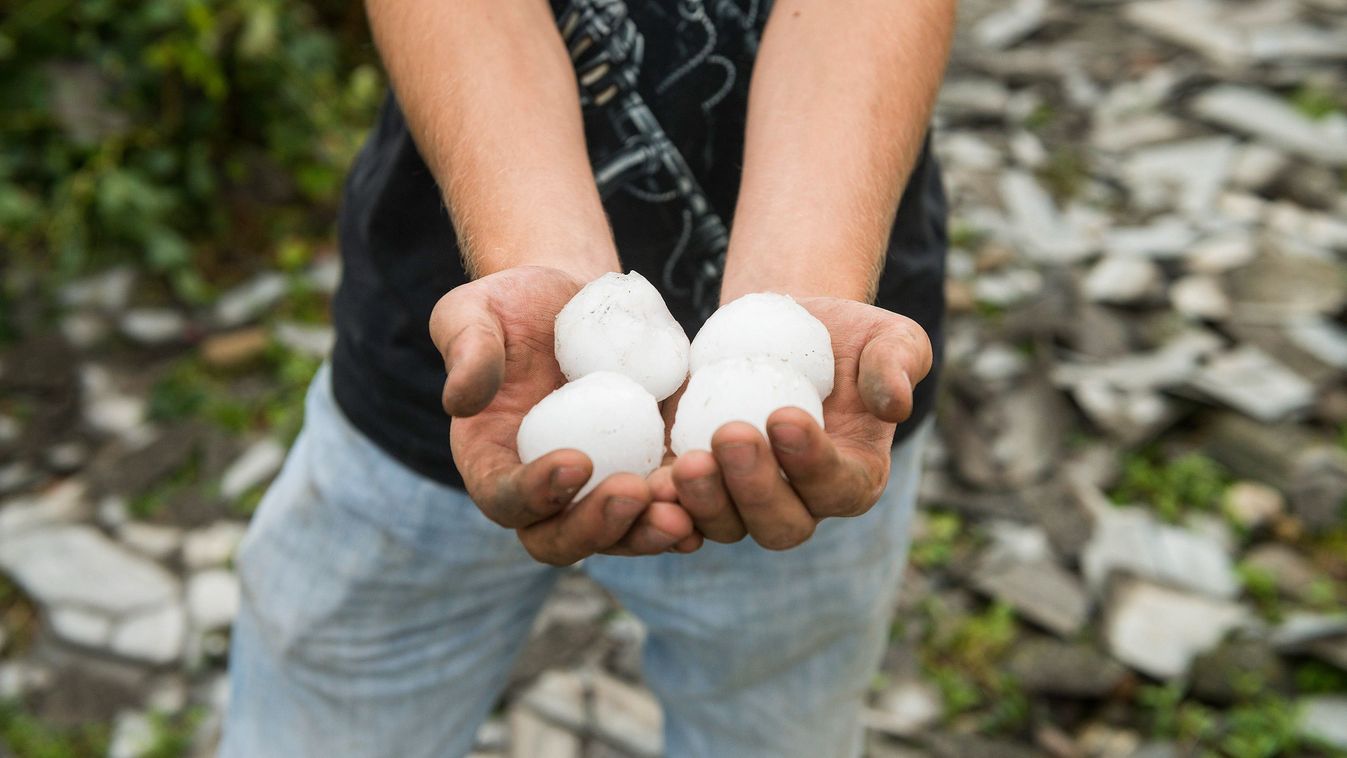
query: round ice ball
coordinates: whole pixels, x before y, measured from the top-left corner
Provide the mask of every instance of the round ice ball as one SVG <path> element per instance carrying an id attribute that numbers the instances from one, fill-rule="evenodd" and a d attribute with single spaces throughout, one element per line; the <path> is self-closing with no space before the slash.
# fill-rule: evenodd
<path id="1" fill-rule="evenodd" d="M 777 360 L 803 374 L 816 388 L 819 398 L 826 398 L 832 391 L 834 384 L 834 358 L 830 335 L 825 325 L 788 295 L 772 293 L 756 293 L 743 296 L 719 308 L 706 322 L 691 345 L 690 368 L 693 374 L 723 359 L 756 356 Z"/>
<path id="2" fill-rule="evenodd" d="M 528 463 L 558 449 L 578 449 L 589 457 L 593 466 L 592 476 L 574 497 L 579 500 L 612 474 L 624 471 L 644 476 L 655 470 L 662 460 L 664 449 L 664 424 L 656 401 L 652 395 L 630 378 L 613 372 L 595 372 L 562 386 L 545 397 L 525 415 L 517 435 L 517 448 L 522 462 Z"/>
<path id="3" fill-rule="evenodd" d="M 670 313 L 660 293 L 640 274 L 634 271 L 628 274 L 608 273 L 585 285 L 558 314 L 555 323 L 555 354 L 563 374 L 572 381 L 596 371 L 610 371 L 622 374 L 637 382 L 658 400 L 666 399 L 681 386 L 688 372 L 689 341 L 683 329 Z"/>
<path id="4" fill-rule="evenodd" d="M 809 413 L 819 424 L 823 425 L 822 404 L 814 385 L 802 374 L 779 360 L 759 357 L 725 359 L 695 372 L 679 402 L 671 435 L 671 449 L 678 456 L 689 450 L 710 450 L 713 433 L 730 421 L 741 421 L 751 424 L 766 436 L 766 421 L 773 412 L 784 407 L 798 407 Z"/>

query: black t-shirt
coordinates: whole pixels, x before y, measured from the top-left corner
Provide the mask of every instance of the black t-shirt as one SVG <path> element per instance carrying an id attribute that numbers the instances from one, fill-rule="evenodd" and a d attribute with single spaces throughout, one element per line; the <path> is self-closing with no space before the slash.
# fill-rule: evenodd
<path id="1" fill-rule="evenodd" d="M 444 484 L 463 485 L 450 453 L 449 422 L 440 405 L 444 363 L 429 338 L 428 323 L 433 306 L 444 293 L 466 281 L 453 228 L 433 176 L 418 153 L 396 101 L 390 95 L 346 182 L 339 232 L 344 275 L 333 305 L 337 339 L 332 359 L 334 392 L 340 407 L 358 429 L 407 467 Z M 632 0 L 630 12 L 646 42 L 638 89 L 722 220 L 730 224 L 740 177 L 749 74 L 763 18 L 747 17 L 730 3 L 717 3 L 715 12 L 699 4 Z M 912 173 L 895 218 L 875 304 L 913 318 L 926 329 L 940 358 L 947 210 L 938 168 L 927 144 Z M 684 235 L 684 215 L 677 202 L 635 186 L 604 200 L 622 261 L 660 287 L 673 313 L 693 337 L 702 322 L 689 298 L 665 278 L 666 263 Z M 901 441 L 932 409 L 936 371 L 916 388 L 914 416 L 897 429 Z M 586 126 L 592 158 L 616 148 L 598 116 L 587 111 Z"/>

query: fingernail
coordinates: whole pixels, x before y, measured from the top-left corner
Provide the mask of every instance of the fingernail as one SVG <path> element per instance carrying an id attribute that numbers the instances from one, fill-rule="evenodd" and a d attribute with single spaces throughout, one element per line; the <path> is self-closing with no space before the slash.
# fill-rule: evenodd
<path id="1" fill-rule="evenodd" d="M 720 446 L 716 451 L 716 456 L 730 473 L 745 474 L 751 472 L 756 460 L 757 450 L 755 446 L 747 443 L 734 443 Z"/>
<path id="2" fill-rule="evenodd" d="M 773 446 L 779 451 L 790 454 L 802 452 L 807 444 L 807 436 L 804 430 L 795 425 L 782 423 L 771 426 L 769 432 Z"/>
<path id="3" fill-rule="evenodd" d="M 576 466 L 562 466 L 555 470 L 551 477 L 551 487 L 554 494 L 558 499 L 570 500 L 585 482 L 586 478 L 586 473 L 584 469 Z"/>
<path id="4" fill-rule="evenodd" d="M 643 529 L 646 538 L 651 544 L 654 550 L 662 551 L 671 548 L 674 544 L 678 542 L 678 538 L 652 526 L 645 526 Z"/>
<path id="5" fill-rule="evenodd" d="M 646 507 L 645 503 L 627 497 L 610 497 L 605 504 L 605 515 L 611 522 L 624 522 L 629 521 L 639 515 Z"/>

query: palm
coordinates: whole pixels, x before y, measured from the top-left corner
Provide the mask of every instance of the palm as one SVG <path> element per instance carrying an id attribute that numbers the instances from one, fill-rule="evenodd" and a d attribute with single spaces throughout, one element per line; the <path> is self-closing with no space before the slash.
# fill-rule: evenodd
<path id="1" fill-rule="evenodd" d="M 489 480 L 490 476 L 505 466 L 519 464 L 516 436 L 524 415 L 545 396 L 566 382 L 554 358 L 553 326 L 556 315 L 582 285 L 579 281 L 556 269 L 518 268 L 496 275 L 490 283 L 486 304 L 500 324 L 505 344 L 504 369 L 499 388 L 487 406 L 476 415 L 454 417 L 451 423 L 451 443 L 456 464 L 463 473 L 471 494 L 476 483 Z M 484 284 L 483 280 L 466 286 L 471 287 Z"/>

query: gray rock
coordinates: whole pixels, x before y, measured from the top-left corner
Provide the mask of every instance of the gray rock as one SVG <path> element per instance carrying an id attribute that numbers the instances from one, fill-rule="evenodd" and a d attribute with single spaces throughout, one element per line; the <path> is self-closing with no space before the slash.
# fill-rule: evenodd
<path id="1" fill-rule="evenodd" d="M 92 527 L 62 524 L 23 532 L 0 543 L 0 568 L 15 578 L 28 594 L 47 606 L 74 606 L 111 616 L 118 616 L 160 607 L 176 598 L 180 589 L 178 580 L 156 564 L 121 547 Z"/>
<path id="2" fill-rule="evenodd" d="M 1222 339 L 1207 331 L 1194 328 L 1177 335 L 1156 350 L 1132 354 L 1113 360 L 1091 364 L 1059 363 L 1053 374 L 1054 383 L 1069 387 L 1084 383 L 1102 383 L 1121 390 L 1151 391 L 1174 388 L 1182 385 L 1198 372 L 1203 359 L 1218 352 L 1222 345 Z"/>
<path id="3" fill-rule="evenodd" d="M 962 78 L 948 80 L 940 90 L 937 105 L 937 112 L 959 118 L 998 120 L 1003 119 L 1010 100 L 1010 93 L 1001 83 L 991 79 L 981 79 Z"/>
<path id="4" fill-rule="evenodd" d="M 1163 217 L 1144 226 L 1134 227 L 1115 227 L 1107 232 L 1104 239 L 1104 247 L 1110 254 L 1122 257 L 1145 257 L 1157 259 L 1171 259 L 1181 257 L 1198 238 L 1198 231 L 1185 221 L 1174 217 Z"/>
<path id="5" fill-rule="evenodd" d="M 909 737 L 921 734 L 940 719 L 945 711 L 941 693 L 931 685 L 918 679 L 903 679 L 888 686 L 879 695 L 873 705 L 862 712 L 861 721 L 866 728 L 901 737 Z"/>
<path id="6" fill-rule="evenodd" d="M 274 334 L 277 342 L 288 349 L 309 357 L 324 358 L 329 355 L 335 342 L 335 330 L 329 325 L 313 325 L 294 322 L 283 322 L 277 325 Z"/>
<path id="7" fill-rule="evenodd" d="M 1156 678 L 1165 679 L 1185 675 L 1194 657 L 1217 646 L 1228 633 L 1250 622 L 1251 612 L 1239 604 L 1186 593 L 1165 586 L 1132 579 L 1116 582 L 1107 607 L 1104 634 L 1107 646 L 1114 657 L 1131 667 Z"/>
<path id="8" fill-rule="evenodd" d="M 135 615 L 120 623 L 113 632 L 109 648 L 115 653 L 125 657 L 160 665 L 174 662 L 182 654 L 186 633 L 186 618 L 182 607 L 175 602 L 157 609 Z"/>
<path id="9" fill-rule="evenodd" d="M 1319 123 L 1298 112 L 1282 99 L 1263 91 L 1243 86 L 1224 84 L 1213 87 L 1202 94 L 1192 103 L 1195 114 L 1224 128 L 1259 138 L 1275 146 L 1314 161 L 1333 166 L 1347 166 L 1347 119 L 1331 119 Z"/>
<path id="10" fill-rule="evenodd" d="M 1298 457 L 1289 491 L 1293 512 L 1307 528 L 1315 531 L 1332 528 L 1340 524 L 1347 498 L 1347 455 L 1340 449 L 1325 446 L 1307 450 Z"/>
<path id="11" fill-rule="evenodd" d="M 973 28 L 972 33 L 975 40 L 984 47 L 999 50 L 1015 44 L 1031 34 L 1041 26 L 1048 6 L 1047 0 L 1016 0 L 1015 2 L 988 15 L 979 21 Z"/>
<path id="12" fill-rule="evenodd" d="M 1269 523 L 1283 514 L 1286 508 L 1285 499 L 1278 490 L 1258 482 L 1240 481 L 1230 486 L 1223 497 L 1223 507 L 1226 514 L 1237 523 L 1248 529 L 1256 529 Z"/>
<path id="13" fill-rule="evenodd" d="M 635 756 L 655 758 L 663 753 L 662 714 L 658 704 L 648 691 L 630 686 L 600 672 L 578 672 L 552 670 L 544 673 L 532 687 L 520 697 L 520 702 L 546 719 L 576 732 L 591 734 L 608 743 Z"/>
<path id="14" fill-rule="evenodd" d="M 127 522 L 118 529 L 117 537 L 125 544 L 140 553 L 155 560 L 164 560 L 176 553 L 182 542 L 182 529 L 171 526 L 138 522 Z"/>
<path id="15" fill-rule="evenodd" d="M 1274 422 L 1308 410 L 1314 404 L 1315 390 L 1313 385 L 1257 348 L 1245 344 L 1216 357 L 1198 371 L 1189 381 L 1190 387 L 1241 413 L 1264 422 Z"/>
<path id="16" fill-rule="evenodd" d="M 1322 364 L 1338 369 L 1347 369 L 1347 330 L 1337 321 L 1318 316 L 1307 316 L 1294 319 L 1286 325 L 1286 335 L 1293 344 L 1311 355 Z"/>
<path id="17" fill-rule="evenodd" d="M 1191 692 L 1197 697 L 1211 703 L 1226 705 L 1246 699 L 1257 693 L 1286 690 L 1289 685 L 1289 674 L 1283 662 L 1265 641 L 1251 639 L 1228 641 L 1195 659 L 1191 671 Z"/>
<path id="18" fill-rule="evenodd" d="M 1250 143 L 1240 147 L 1235 154 L 1230 170 L 1230 184 L 1236 188 L 1258 192 L 1271 184 L 1290 163 L 1284 152 L 1259 143 Z"/>
<path id="19" fill-rule="evenodd" d="M 239 543 L 246 532 L 246 525 L 238 522 L 222 520 L 188 532 L 184 539 L 182 550 L 184 566 L 192 570 L 199 570 L 224 565 L 232 558 Z"/>
<path id="20" fill-rule="evenodd" d="M 305 279 L 308 284 L 320 293 L 330 297 L 335 294 L 339 285 L 342 271 L 340 256 L 334 255 L 328 255 L 317 260 L 311 265 L 305 274 Z"/>
<path id="21" fill-rule="evenodd" d="M 240 588 L 238 580 L 232 572 L 222 569 L 210 569 L 193 575 L 187 582 L 187 605 L 189 616 L 194 627 L 200 630 L 207 631 L 229 627 L 238 611 L 240 600 Z"/>
<path id="22" fill-rule="evenodd" d="M 1107 118 L 1096 118 L 1090 137 L 1090 144 L 1099 151 L 1106 153 L 1121 153 L 1148 145 L 1171 141 L 1183 135 L 1185 127 L 1184 122 L 1163 113 L 1146 112 L 1119 119 Z"/>
<path id="23" fill-rule="evenodd" d="M 1162 208 L 1177 206 L 1191 217 L 1201 219 L 1213 210 L 1231 167 L 1235 153 L 1235 140 L 1221 136 L 1167 143 L 1137 150 L 1128 157 L 1121 169 L 1122 176 L 1135 194 L 1146 194 L 1154 203 L 1153 207 Z"/>
<path id="24" fill-rule="evenodd" d="M 112 735 L 106 758 L 139 758 L 152 753 L 159 743 L 160 736 L 159 731 L 154 722 L 147 714 L 128 711 L 118 715 L 114 723 Z"/>
<path id="25" fill-rule="evenodd" d="M 1175 311 L 1190 318 L 1215 321 L 1223 320 L 1231 314 L 1231 302 L 1216 278 L 1206 275 L 1189 275 L 1176 280 L 1169 288 L 1170 302 Z"/>
<path id="26" fill-rule="evenodd" d="M 1109 696 L 1126 680 L 1128 673 L 1123 666 L 1100 653 L 1093 645 L 1061 642 L 1046 638 L 1035 638 L 1020 642 L 1013 649 L 1006 662 L 1006 668 L 1020 686 L 1029 692 L 1057 697 L 1080 698 L 1103 698 Z"/>
<path id="27" fill-rule="evenodd" d="M 272 478 L 280 469 L 286 454 L 286 448 L 270 437 L 259 440 L 253 444 L 233 463 L 221 475 L 220 490 L 222 497 L 228 500 L 236 500 L 254 488 L 263 484 Z"/>
<path id="28" fill-rule="evenodd" d="M 182 341 L 188 328 L 188 321 L 182 314 L 175 310 L 164 308 L 143 308 L 129 311 L 121 319 L 119 326 L 121 333 L 133 341 L 145 345 L 155 346 Z"/>
<path id="29" fill-rule="evenodd" d="M 1051 197 L 1030 174 L 1013 169 L 1001 175 L 1000 194 L 1011 224 L 1014 240 L 1030 258 L 1038 262 L 1064 264 L 1085 259 L 1098 247 L 1084 232 L 1068 222 L 1058 210 Z"/>
<path id="30" fill-rule="evenodd" d="M 87 500 L 87 489 L 80 480 L 69 479 L 41 493 L 10 499 L 0 505 L 0 545 L 29 531 L 37 528 L 76 521 L 87 517 L 89 513 L 89 504 Z"/>
<path id="31" fill-rule="evenodd" d="M 107 371 L 99 366 L 87 365 L 82 373 L 84 416 L 90 427 L 104 434 L 128 438 L 133 438 L 142 431 L 148 407 L 144 398 L 119 391 Z"/>
<path id="32" fill-rule="evenodd" d="M 114 624 L 107 616 L 84 611 L 74 607 L 55 607 L 48 613 L 48 619 L 55 634 L 62 639 L 74 644 L 92 648 L 102 648 L 107 645 Z"/>
<path id="33" fill-rule="evenodd" d="M 1189 270 L 1202 274 L 1217 274 L 1249 264 L 1256 258 L 1256 251 L 1252 237 L 1248 232 L 1243 230 L 1224 233 L 1208 238 L 1191 246 L 1185 257 L 1185 264 Z"/>
<path id="34" fill-rule="evenodd" d="M 1319 741 L 1339 750 L 1347 750 L 1347 696 L 1337 695 L 1324 695 L 1304 698 L 1299 703 L 1300 718 L 1297 731 L 1304 737 Z"/>
<path id="35" fill-rule="evenodd" d="M 1083 290 L 1086 296 L 1095 302 L 1122 305 L 1139 304 L 1155 300 L 1163 290 L 1163 275 L 1158 265 L 1147 259 L 1130 256 L 1108 255 L 1095 264 L 1084 281 Z"/>
<path id="36" fill-rule="evenodd" d="M 1231 599 L 1239 594 L 1240 586 L 1233 564 L 1223 545 L 1210 537 L 1193 531 L 1160 523 L 1147 510 L 1119 507 L 1095 512 L 1095 531 L 1081 554 L 1082 572 L 1089 586 L 1100 593 L 1114 574 L 1122 572 L 1192 590 L 1216 598 Z"/>
<path id="37" fill-rule="evenodd" d="M 277 304 L 288 293 L 288 285 L 286 277 L 280 273 L 266 272 L 224 293 L 217 301 L 215 309 L 215 321 L 221 328 L 233 328 L 257 319 Z"/>
<path id="38" fill-rule="evenodd" d="M 1314 566 L 1293 549 L 1278 543 L 1268 543 L 1254 548 L 1245 555 L 1242 564 L 1253 570 L 1264 573 L 1272 578 L 1278 591 L 1287 596 L 1303 600 L 1308 598 L 1319 575 Z"/>
<path id="39" fill-rule="evenodd" d="M 93 308 L 111 312 L 121 311 L 126 305 L 136 282 L 137 274 L 131 266 L 119 266 L 69 284 L 61 288 L 58 296 L 61 304 L 67 308 Z"/>
<path id="40" fill-rule="evenodd" d="M 1023 562 L 994 557 L 982 561 L 971 578 L 973 586 L 980 591 L 1012 606 L 1024 617 L 1059 635 L 1070 636 L 1082 629 L 1088 617 L 1089 602 L 1084 588 L 1075 577 L 1052 561 Z"/>
<path id="41" fill-rule="evenodd" d="M 111 325 L 106 317 L 87 311 L 80 311 L 62 317 L 58 326 L 63 337 L 74 347 L 81 350 L 88 350 L 105 338 L 111 329 Z"/>

